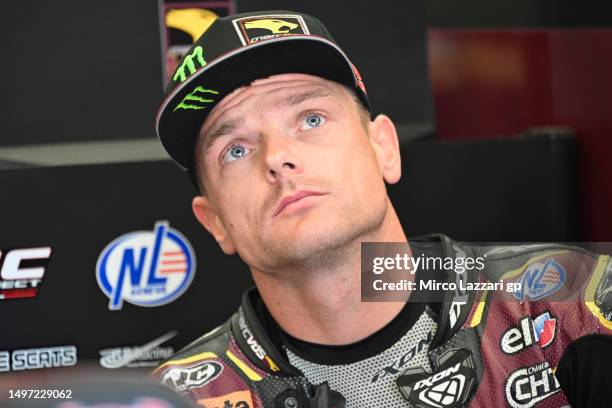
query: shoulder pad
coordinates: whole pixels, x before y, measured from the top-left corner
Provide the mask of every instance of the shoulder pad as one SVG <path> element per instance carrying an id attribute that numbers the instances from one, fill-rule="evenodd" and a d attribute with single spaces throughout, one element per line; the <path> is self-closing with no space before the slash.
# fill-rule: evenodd
<path id="1" fill-rule="evenodd" d="M 262 405 L 259 398 L 251 392 L 252 387 L 248 380 L 259 381 L 262 377 L 243 362 L 232 338 L 228 322 L 222 325 L 191 343 L 162 364 L 153 372 L 153 376 L 158 378 L 162 384 L 180 393 L 188 396 L 200 405 L 217 406 L 219 400 L 227 400 L 237 403 L 243 400 L 243 405 L 233 405 L 253 407 Z"/>

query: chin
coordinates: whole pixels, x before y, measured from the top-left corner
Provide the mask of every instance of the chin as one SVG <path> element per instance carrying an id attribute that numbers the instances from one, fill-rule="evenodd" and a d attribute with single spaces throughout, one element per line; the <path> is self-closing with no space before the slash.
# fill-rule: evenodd
<path id="1" fill-rule="evenodd" d="M 286 230 L 279 234 L 275 234 L 276 239 L 267 240 L 265 251 L 268 261 L 274 263 L 274 268 L 303 265 L 308 265 L 321 267 L 325 263 L 341 261 L 343 250 L 350 250 L 353 243 L 361 244 L 359 238 L 367 229 L 362 225 L 346 220 L 335 219 L 343 222 L 330 222 L 329 217 L 327 221 L 322 220 L 317 223 L 302 223 L 291 230 Z"/>
<path id="2" fill-rule="evenodd" d="M 383 222 L 386 212 L 386 200 L 375 203 L 371 201 L 368 206 L 364 206 L 362 201 L 357 200 L 348 205 L 326 206 L 312 209 L 298 216 L 286 218 L 280 222 L 269 224 L 267 230 L 261 238 L 262 248 L 268 268 L 275 269 L 312 265 L 333 262 L 341 262 L 344 254 L 359 248 L 363 237 L 380 228 Z"/>

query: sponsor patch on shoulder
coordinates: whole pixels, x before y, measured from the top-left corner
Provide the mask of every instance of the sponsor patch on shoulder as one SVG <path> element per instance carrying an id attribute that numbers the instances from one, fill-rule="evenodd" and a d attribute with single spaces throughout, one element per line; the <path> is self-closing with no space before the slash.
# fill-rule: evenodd
<path id="1" fill-rule="evenodd" d="M 551 258 L 546 260 L 542 263 L 538 262 L 529 265 L 519 279 L 520 285 L 520 289 L 513 294 L 521 302 L 528 299 L 535 300 L 542 299 L 554 293 L 562 287 L 565 281 L 566 273 L 562 265 L 554 259 Z"/>
<path id="2" fill-rule="evenodd" d="M 278 37 L 292 35 L 309 34 L 309 31 L 301 15 L 263 15 L 261 16 L 251 16 L 233 20 L 233 24 L 240 39 L 243 46 L 261 41 Z"/>
<path id="3" fill-rule="evenodd" d="M 161 377 L 161 383 L 164 385 L 174 389 L 178 392 L 185 392 L 191 389 L 205 386 L 217 378 L 223 371 L 223 365 L 215 361 L 204 361 L 191 366 L 183 367 L 172 367 L 166 370 Z"/>

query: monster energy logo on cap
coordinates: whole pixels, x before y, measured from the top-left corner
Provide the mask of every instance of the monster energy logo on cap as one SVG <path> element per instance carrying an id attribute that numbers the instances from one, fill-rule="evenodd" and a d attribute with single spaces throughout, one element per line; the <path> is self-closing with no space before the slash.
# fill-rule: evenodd
<path id="1" fill-rule="evenodd" d="M 196 63 L 199 64 L 199 67 L 203 67 L 207 64 L 203 56 L 203 50 L 201 46 L 196 46 L 191 53 L 185 56 L 181 64 L 177 69 L 173 77 L 173 80 L 183 82 L 191 75 L 196 71 Z"/>
<path id="2" fill-rule="evenodd" d="M 219 93 L 218 91 L 211 89 L 204 88 L 203 86 L 196 86 L 193 91 L 187 94 L 176 107 L 175 107 L 173 111 L 180 109 L 188 110 L 190 109 L 195 110 L 204 109 L 206 104 L 215 102 L 213 99 L 206 98 L 201 94 L 211 94 L 218 95 Z"/>

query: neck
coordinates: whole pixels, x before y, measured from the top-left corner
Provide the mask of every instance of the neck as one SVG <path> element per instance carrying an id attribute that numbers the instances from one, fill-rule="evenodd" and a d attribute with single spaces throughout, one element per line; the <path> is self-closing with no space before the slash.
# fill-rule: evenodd
<path id="1" fill-rule="evenodd" d="M 274 274 L 265 273 L 252 269 L 253 277 L 264 302 L 276 322 L 291 336 L 305 341 L 319 344 L 338 345 L 354 343 L 376 332 L 392 320 L 404 306 L 404 302 L 361 302 L 361 242 L 408 242 L 395 211 L 389 202 L 385 217 L 379 229 L 359 238 L 339 250 L 331 257 L 342 262 L 330 262 L 327 266 L 314 271 L 305 266 L 303 270 Z"/>

